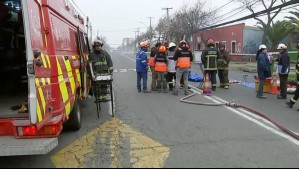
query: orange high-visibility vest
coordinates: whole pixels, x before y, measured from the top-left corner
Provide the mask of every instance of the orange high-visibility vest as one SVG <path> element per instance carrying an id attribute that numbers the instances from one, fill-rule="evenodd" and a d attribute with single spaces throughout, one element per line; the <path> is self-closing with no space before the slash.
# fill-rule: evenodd
<path id="1" fill-rule="evenodd" d="M 154 63 L 155 58 L 154 57 L 150 57 L 149 60 L 149 65 L 154 67 L 155 65 L 155 61 Z"/>
<path id="2" fill-rule="evenodd" d="M 167 72 L 167 64 L 163 62 L 156 62 L 155 67 L 155 71 L 158 72 Z"/>
<path id="3" fill-rule="evenodd" d="M 177 67 L 180 68 L 190 68 L 191 66 L 191 64 L 190 57 L 180 57 L 178 58 Z"/>

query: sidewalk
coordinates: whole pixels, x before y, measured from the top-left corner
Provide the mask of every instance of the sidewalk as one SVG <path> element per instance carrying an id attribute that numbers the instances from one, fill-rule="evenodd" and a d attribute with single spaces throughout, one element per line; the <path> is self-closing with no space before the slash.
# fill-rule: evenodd
<path id="1" fill-rule="evenodd" d="M 237 70 L 250 73 L 257 73 L 257 63 L 255 62 L 230 62 L 230 70 Z M 291 64 L 291 73 L 292 75 L 294 71 L 292 70 L 295 70 L 295 66 L 297 66 L 295 64 Z M 275 62 L 275 69 L 277 65 L 277 62 Z"/>
<path id="2" fill-rule="evenodd" d="M 257 73 L 257 64 L 253 62 L 249 63 L 251 62 L 245 63 L 247 62 L 230 62 L 229 68 L 231 69 L 229 70 L 236 70 L 246 72 L 253 73 Z"/>

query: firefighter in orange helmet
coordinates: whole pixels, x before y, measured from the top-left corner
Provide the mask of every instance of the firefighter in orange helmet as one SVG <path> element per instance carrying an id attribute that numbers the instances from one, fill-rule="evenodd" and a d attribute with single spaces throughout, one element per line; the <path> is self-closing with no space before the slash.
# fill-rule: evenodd
<path id="1" fill-rule="evenodd" d="M 154 60 L 156 55 L 158 51 L 158 50 L 162 44 L 161 43 L 157 43 L 151 50 L 149 61 L 150 68 L 152 73 L 152 79 L 151 90 L 153 91 L 157 91 L 157 88 L 162 88 L 159 86 L 157 86 L 157 82 L 158 76 L 155 70 L 155 65 Z"/>
<path id="2" fill-rule="evenodd" d="M 186 40 L 185 42 L 183 39 L 179 44 L 179 48 L 177 50 L 174 55 L 174 60 L 177 61 L 177 74 L 175 88 L 173 95 L 178 95 L 178 85 L 180 84 L 180 80 L 183 76 L 184 81 L 185 95 L 188 95 L 188 76 L 190 71 L 191 65 L 192 60 L 193 62 L 193 56 L 192 52 L 188 49 Z"/>
<path id="3" fill-rule="evenodd" d="M 137 81 L 137 86 L 138 92 L 142 92 L 142 88 L 144 93 L 150 93 L 150 92 L 147 87 L 148 70 L 149 70 L 148 62 L 146 53 L 148 49 L 148 45 L 149 46 L 147 42 L 141 42 L 140 45 L 140 51 L 137 53 L 136 58 L 136 63 Z M 141 84 L 141 79 L 143 82 L 142 86 Z"/>
<path id="4" fill-rule="evenodd" d="M 217 64 L 219 57 L 219 53 L 218 49 L 215 48 L 215 45 L 214 40 L 210 39 L 209 39 L 207 44 L 207 48 L 203 51 L 201 58 L 204 65 L 205 76 L 206 78 L 206 74 L 209 74 L 212 84 L 212 90 L 215 91 L 216 91 L 217 85 L 217 72 L 218 68 Z"/>
<path id="5" fill-rule="evenodd" d="M 167 55 L 166 57 L 167 50 L 165 46 L 161 46 L 159 49 L 157 54 L 155 58 L 155 71 L 156 71 L 158 75 L 158 79 L 157 82 L 158 86 L 161 86 L 161 88 L 157 91 L 160 93 L 162 92 L 162 88 L 163 86 L 164 93 L 167 93 L 167 83 L 166 79 L 167 67 Z"/>

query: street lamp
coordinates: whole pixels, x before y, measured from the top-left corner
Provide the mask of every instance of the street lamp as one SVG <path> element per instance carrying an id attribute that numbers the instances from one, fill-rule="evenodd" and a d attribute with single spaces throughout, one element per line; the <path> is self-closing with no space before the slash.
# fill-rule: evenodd
<path id="1" fill-rule="evenodd" d="M 148 30 L 149 30 L 150 34 L 150 39 L 152 39 L 152 30 L 151 25 Z M 141 22 L 140 23 L 146 26 L 147 29 L 148 27 L 145 23 Z"/>
<path id="2" fill-rule="evenodd" d="M 145 25 L 146 29 L 148 27 L 145 23 L 141 22 L 140 23 L 144 25 Z"/>

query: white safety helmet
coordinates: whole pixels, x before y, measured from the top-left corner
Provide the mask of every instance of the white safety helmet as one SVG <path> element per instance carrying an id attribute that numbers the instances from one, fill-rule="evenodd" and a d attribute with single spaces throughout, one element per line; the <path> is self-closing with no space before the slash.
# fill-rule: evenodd
<path id="1" fill-rule="evenodd" d="M 168 48 L 176 47 L 176 44 L 172 42 L 170 43 Z"/>
<path id="2" fill-rule="evenodd" d="M 259 46 L 259 50 L 263 49 L 267 49 L 267 46 L 263 44 Z"/>
<path id="3" fill-rule="evenodd" d="M 277 49 L 280 50 L 281 49 L 285 49 L 286 51 L 287 47 L 285 44 L 279 44 Z"/>
<path id="4" fill-rule="evenodd" d="M 93 45 L 96 45 L 94 44 L 99 43 L 102 47 L 104 45 L 102 41 L 97 39 L 95 41 L 94 39 Z"/>

